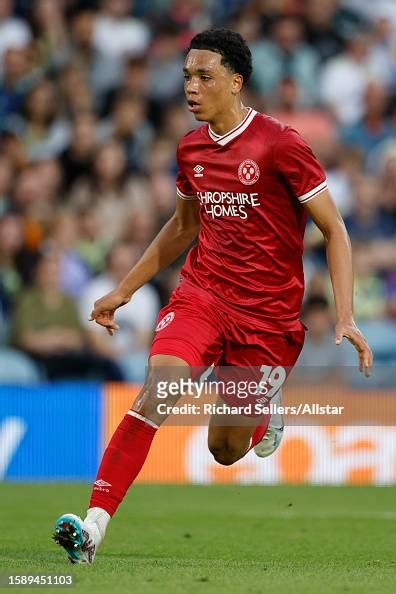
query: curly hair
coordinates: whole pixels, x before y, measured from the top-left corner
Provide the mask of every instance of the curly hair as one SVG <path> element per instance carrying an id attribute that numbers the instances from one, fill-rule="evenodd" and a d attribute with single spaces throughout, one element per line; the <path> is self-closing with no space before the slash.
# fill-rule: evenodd
<path id="1" fill-rule="evenodd" d="M 216 28 L 204 31 L 194 36 L 187 49 L 187 53 L 193 49 L 209 50 L 218 53 L 222 56 L 221 64 L 233 72 L 242 75 L 245 84 L 248 80 L 252 71 L 252 58 L 250 50 L 246 42 L 239 33 L 223 28 Z"/>

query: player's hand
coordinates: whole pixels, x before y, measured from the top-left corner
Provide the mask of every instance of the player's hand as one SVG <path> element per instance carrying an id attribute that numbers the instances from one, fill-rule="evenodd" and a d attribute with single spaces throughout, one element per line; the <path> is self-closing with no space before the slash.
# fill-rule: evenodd
<path id="1" fill-rule="evenodd" d="M 118 324 L 115 321 L 114 316 L 116 309 L 124 305 L 130 301 L 130 297 L 126 297 L 125 295 L 121 294 L 119 290 L 115 289 L 96 301 L 93 309 L 89 318 L 90 321 L 94 321 L 99 324 L 105 327 L 109 335 L 112 336 L 119 328 Z"/>
<path id="2" fill-rule="evenodd" d="M 358 353 L 359 361 L 359 370 L 364 373 L 366 377 L 370 376 L 373 363 L 373 355 L 370 347 L 368 344 L 366 339 L 353 320 L 350 322 L 338 322 L 336 326 L 336 333 L 335 341 L 336 345 L 340 345 L 344 337 L 348 339 L 350 343 L 354 346 Z"/>

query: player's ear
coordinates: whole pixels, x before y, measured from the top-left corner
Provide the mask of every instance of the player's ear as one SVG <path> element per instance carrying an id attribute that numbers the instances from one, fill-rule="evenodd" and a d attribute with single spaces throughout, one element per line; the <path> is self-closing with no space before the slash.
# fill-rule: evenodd
<path id="1" fill-rule="evenodd" d="M 232 93 L 236 95 L 237 94 L 241 92 L 243 84 L 243 76 L 240 74 L 233 74 L 232 89 Z"/>

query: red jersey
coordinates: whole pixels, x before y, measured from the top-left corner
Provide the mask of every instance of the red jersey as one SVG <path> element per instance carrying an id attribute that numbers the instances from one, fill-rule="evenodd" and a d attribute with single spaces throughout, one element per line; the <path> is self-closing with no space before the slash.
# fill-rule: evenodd
<path id="1" fill-rule="evenodd" d="M 222 136 L 215 134 L 207 124 L 186 134 L 180 141 L 177 152 L 179 171 L 176 184 L 179 198 L 200 201 L 200 217 L 202 225 L 197 243 L 190 251 L 181 272 L 182 277 L 219 297 L 226 307 L 259 319 L 271 329 L 292 330 L 300 327 L 299 317 L 304 291 L 304 281 L 302 260 L 304 231 L 307 217 L 303 204 L 318 195 L 327 187 L 325 173 L 309 147 L 297 132 L 272 118 L 249 109 L 247 116 L 237 127 Z"/>

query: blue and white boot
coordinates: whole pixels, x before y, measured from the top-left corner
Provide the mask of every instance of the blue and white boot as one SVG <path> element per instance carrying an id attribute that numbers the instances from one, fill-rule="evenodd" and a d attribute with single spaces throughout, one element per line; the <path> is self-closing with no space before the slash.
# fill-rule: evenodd
<path id="1" fill-rule="evenodd" d="M 78 564 L 89 564 L 93 563 L 99 541 L 99 534 L 95 534 L 97 529 L 95 524 L 88 524 L 76 515 L 69 513 L 61 516 L 56 520 L 55 527 L 55 531 L 53 535 L 53 540 L 58 544 L 64 548 L 71 563 Z"/>
<path id="2" fill-rule="evenodd" d="M 284 425 L 282 414 L 274 413 L 271 416 L 267 430 L 262 439 L 253 449 L 258 457 L 265 458 L 273 454 L 279 446 L 283 437 Z M 280 388 L 279 390 L 272 399 L 271 402 L 277 406 L 281 406 L 282 392 Z"/>

